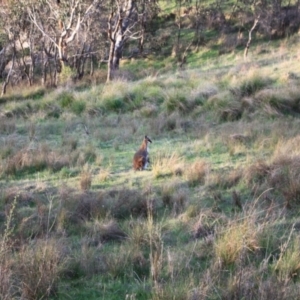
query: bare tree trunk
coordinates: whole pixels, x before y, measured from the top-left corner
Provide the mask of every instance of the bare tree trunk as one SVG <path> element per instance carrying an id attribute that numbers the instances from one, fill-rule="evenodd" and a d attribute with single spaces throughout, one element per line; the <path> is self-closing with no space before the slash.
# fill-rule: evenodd
<path id="1" fill-rule="evenodd" d="M 94 68 L 93 55 L 91 55 L 90 58 L 90 76 L 93 76 L 94 74 Z"/>
<path id="2" fill-rule="evenodd" d="M 30 70 L 27 66 L 25 58 L 25 51 L 23 45 L 23 44 L 20 38 L 19 37 L 19 41 L 22 52 L 22 55 L 20 60 L 22 61 L 24 73 L 27 79 L 29 87 L 30 86 L 32 85 L 32 80 L 30 76 Z M 33 61 L 31 61 L 31 64 L 33 64 Z"/>
<path id="3" fill-rule="evenodd" d="M 121 57 L 122 57 L 122 53 L 125 41 L 126 32 L 130 24 L 130 19 L 134 9 L 134 0 L 127 0 L 123 8 L 118 4 L 118 10 L 116 16 L 115 26 L 112 25 L 114 15 L 112 11 L 108 21 L 108 33 L 110 41 L 110 47 L 108 63 L 107 82 L 111 80 L 113 76 L 114 71 L 118 70 Z"/>
<path id="4" fill-rule="evenodd" d="M 2 87 L 1 97 L 6 94 L 7 85 L 9 84 L 10 79 L 11 75 L 15 62 L 15 48 L 14 50 L 12 60 L 11 66 L 9 71 L 3 84 Z"/>
<path id="5" fill-rule="evenodd" d="M 181 14 L 182 0 L 176 0 L 176 17 L 177 19 L 176 24 L 178 28 L 177 31 L 177 35 L 175 44 L 173 47 L 173 51 L 172 56 L 177 59 L 177 63 L 178 62 L 181 60 L 180 57 L 181 47 L 180 43 L 181 37 L 181 29 L 182 25 L 181 18 Z"/>
<path id="6" fill-rule="evenodd" d="M 79 53 L 79 50 L 76 56 L 75 55 L 75 60 L 74 64 L 76 68 L 77 73 L 76 77 L 78 78 L 76 79 L 81 79 L 84 75 L 85 71 L 85 67 L 86 61 L 88 57 L 88 53 L 90 53 L 91 49 L 91 48 L 90 44 L 87 48 L 85 43 L 86 42 L 84 42 L 80 51 Z"/>
<path id="7" fill-rule="evenodd" d="M 47 68 L 48 62 L 47 60 L 43 60 L 42 67 L 42 85 L 45 86 L 46 86 L 47 80 Z"/>
<path id="8" fill-rule="evenodd" d="M 2 76 L 2 74 L 5 69 L 6 65 L 8 64 L 10 60 L 6 54 L 8 52 L 6 47 L 4 47 L 0 52 L 0 79 Z"/>
<path id="9" fill-rule="evenodd" d="M 244 51 L 244 58 L 245 60 L 248 54 L 248 51 L 251 43 L 252 37 L 252 33 L 253 31 L 256 27 L 258 23 L 260 16 L 258 16 L 255 20 L 253 25 L 249 32 L 248 43 L 247 41 L 246 47 Z"/>
<path id="10" fill-rule="evenodd" d="M 115 47 L 114 41 L 111 41 L 110 49 L 109 54 L 108 66 L 107 75 L 107 82 L 108 82 L 113 79 L 111 78 L 113 77 L 112 74 L 114 69 L 113 62 L 114 53 Z"/>
<path id="11" fill-rule="evenodd" d="M 198 0 L 196 0 L 195 6 L 196 14 L 195 34 L 196 40 L 196 52 L 200 51 L 199 50 L 201 39 L 201 32 L 200 28 L 201 20 L 201 10 L 200 1 Z"/>

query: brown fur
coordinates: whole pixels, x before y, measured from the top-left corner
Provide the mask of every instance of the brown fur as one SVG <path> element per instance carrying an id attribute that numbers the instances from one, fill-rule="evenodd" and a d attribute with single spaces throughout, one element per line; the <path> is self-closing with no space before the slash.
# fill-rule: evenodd
<path id="1" fill-rule="evenodd" d="M 149 137 L 145 136 L 140 148 L 135 154 L 133 160 L 133 166 L 134 170 L 144 170 L 148 162 L 148 164 L 150 163 L 149 154 L 147 149 L 149 141 L 151 144 L 152 142 Z"/>

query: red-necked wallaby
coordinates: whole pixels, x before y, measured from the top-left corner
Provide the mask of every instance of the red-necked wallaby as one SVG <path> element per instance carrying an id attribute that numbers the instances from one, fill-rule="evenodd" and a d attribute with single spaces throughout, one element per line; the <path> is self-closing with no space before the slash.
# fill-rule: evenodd
<path id="1" fill-rule="evenodd" d="M 134 170 L 145 170 L 150 162 L 148 150 L 148 144 L 149 142 L 152 143 L 151 139 L 146 135 L 147 136 L 145 136 L 140 148 L 135 154 L 133 160 L 133 166 Z"/>

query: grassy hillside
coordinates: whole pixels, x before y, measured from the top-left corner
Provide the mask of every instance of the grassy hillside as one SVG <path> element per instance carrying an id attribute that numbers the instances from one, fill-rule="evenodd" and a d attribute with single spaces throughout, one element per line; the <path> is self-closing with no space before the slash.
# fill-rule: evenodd
<path id="1" fill-rule="evenodd" d="M 11 91 L 1 102 L 0 135 L 0 174 L 1 178 L 0 219 L 1 238 L 0 251 L 0 299 L 7 299 L 239 299 L 299 299 L 300 239 L 299 233 L 300 183 L 300 118 L 300 82 L 298 36 L 289 39 L 253 45 L 245 61 L 242 48 L 221 55 L 208 45 L 190 53 L 183 68 L 178 68 L 173 57 L 124 60 L 122 66 L 123 78 L 105 85 L 92 82 L 50 90 L 36 88 Z M 147 171 L 135 172 L 132 168 L 132 158 L 146 133 L 153 141 L 150 147 L 151 166 Z"/>

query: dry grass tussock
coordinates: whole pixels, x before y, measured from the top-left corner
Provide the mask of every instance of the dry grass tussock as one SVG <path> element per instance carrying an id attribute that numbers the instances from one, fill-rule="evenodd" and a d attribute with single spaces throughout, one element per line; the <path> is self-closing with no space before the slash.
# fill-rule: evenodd
<path id="1" fill-rule="evenodd" d="M 88 224 L 88 229 L 86 237 L 89 245 L 95 246 L 99 246 L 102 242 L 103 243 L 111 241 L 121 241 L 127 238 L 127 234 L 120 227 L 116 220 L 112 219 L 105 219 L 102 221 L 96 219 L 90 224 Z"/>
<path id="2" fill-rule="evenodd" d="M 1 168 L 1 173 L 4 175 L 15 175 L 21 172 L 35 172 L 40 171 L 45 169 L 49 169 L 53 171 L 57 171 L 65 166 L 69 166 L 70 163 L 68 154 L 63 154 L 49 149 L 48 145 L 41 145 L 36 149 L 31 149 L 25 148 L 18 151 L 9 157 L 2 163 Z"/>
<path id="3" fill-rule="evenodd" d="M 191 165 L 186 167 L 186 170 L 185 175 L 187 179 L 189 186 L 204 185 L 206 182 L 207 177 L 210 171 L 210 164 L 203 160 L 196 160 L 196 161 L 191 164 Z"/>
<path id="4" fill-rule="evenodd" d="M 36 299 L 47 298 L 57 294 L 57 286 L 62 270 L 63 270 L 65 261 L 63 257 L 63 246 L 59 240 L 52 240 L 38 241 L 34 247 L 24 246 L 19 253 L 17 261 L 18 263 L 16 272 L 20 281 L 22 298 L 30 299 Z"/>
<path id="5" fill-rule="evenodd" d="M 152 156 L 152 172 L 155 178 L 168 177 L 173 175 L 175 176 L 179 176 L 183 174 L 184 172 L 185 166 L 183 161 L 181 157 L 179 157 L 177 153 L 174 152 L 169 154 L 167 151 L 156 156 Z"/>
<path id="6" fill-rule="evenodd" d="M 54 239 L 38 240 L 32 245 L 22 245 L 18 252 L 14 254 L 7 243 L 5 247 L 6 239 L 2 240 L 2 246 L 0 254 L 0 291 L 1 299 L 12 299 L 16 297 L 19 297 L 23 299 L 37 299 L 48 298 L 52 296 L 56 296 L 58 291 L 58 283 L 63 270 L 64 270 L 66 260 L 64 256 L 64 246 L 61 240 Z"/>
<path id="7" fill-rule="evenodd" d="M 131 219 L 128 223 L 127 225 L 128 239 L 136 248 L 141 248 L 139 247 L 147 246 L 149 243 L 147 225 L 148 227 L 147 220 L 145 219 L 140 218 L 136 219 Z"/>
<path id="8" fill-rule="evenodd" d="M 192 232 L 192 237 L 195 239 L 201 239 L 205 238 L 206 239 L 210 237 L 211 236 L 214 241 L 214 230 L 215 232 L 214 225 L 206 216 L 205 214 L 200 214 L 200 215 L 197 221 L 193 224 L 191 232 Z"/>
<path id="9" fill-rule="evenodd" d="M 252 266 L 247 266 L 243 268 L 240 268 L 240 270 L 231 276 L 227 276 L 226 280 L 225 287 L 220 290 L 219 295 L 221 295 L 222 299 L 228 300 L 231 299 L 240 299 L 244 298 L 251 299 L 260 299 L 264 300 L 271 299 L 277 300 L 284 299 L 297 299 L 299 296 L 299 290 L 298 286 L 289 285 L 287 282 L 281 282 L 274 276 L 270 276 L 266 279 L 262 279 L 267 275 L 267 271 L 263 264 L 258 269 Z M 213 294 L 213 289 L 214 283 L 212 283 L 207 286 L 209 287 L 208 292 Z"/>
<path id="10" fill-rule="evenodd" d="M 231 134 L 226 140 L 225 142 L 228 148 L 229 153 L 233 156 L 239 154 L 247 153 L 248 144 L 249 146 L 250 137 L 244 134 Z"/>
<path id="11" fill-rule="evenodd" d="M 286 241 L 286 243 L 281 246 L 281 252 L 279 257 L 277 261 L 272 264 L 272 267 L 280 281 L 285 282 L 291 279 L 295 279 L 299 277 L 300 273 L 300 264 L 299 262 L 300 258 L 300 254 L 299 250 L 300 242 L 299 237 L 295 235 L 290 235 L 290 239 Z"/>
<path id="12" fill-rule="evenodd" d="M 268 115 L 274 116 L 278 116 L 283 114 L 294 113 L 299 113 L 299 91 L 295 92 L 295 88 L 290 88 L 286 90 L 285 89 L 267 88 L 269 89 L 264 89 L 255 94 L 255 103 L 261 107 L 264 112 Z"/>
<path id="13" fill-rule="evenodd" d="M 188 89 L 184 87 L 173 87 L 175 88 L 170 88 L 166 91 L 164 93 L 164 105 L 166 109 L 169 113 L 176 111 L 182 114 L 188 113 L 194 110 L 198 105 L 202 105 L 203 100 L 204 102 L 204 97 L 201 97 L 201 93 L 199 96 L 199 94 L 191 93 L 191 89 Z"/>
<path id="14" fill-rule="evenodd" d="M 275 146 L 275 148 L 273 154 L 273 159 L 274 159 L 279 156 L 284 156 L 288 155 L 292 157 L 295 156 L 300 156 L 300 135 L 296 135 L 296 136 L 286 139 L 280 138 Z"/>
<path id="15" fill-rule="evenodd" d="M 189 193 L 188 189 L 179 182 L 177 181 L 173 181 L 173 182 L 163 185 L 161 191 L 161 195 L 162 201 L 164 206 L 171 210 L 174 215 L 176 215 L 182 212 L 188 203 Z"/>
<path id="16" fill-rule="evenodd" d="M 291 144 L 288 142 L 283 146 L 279 146 L 275 149 L 273 157 L 271 158 L 270 162 L 259 160 L 245 169 L 244 174 L 245 181 L 250 188 L 256 186 L 260 192 L 272 188 L 274 193 L 278 192 L 286 206 L 289 207 L 293 204 L 299 204 L 300 198 L 300 157 L 297 148 L 291 148 Z M 295 151 L 291 150 L 295 149 Z"/>
<path id="17" fill-rule="evenodd" d="M 244 109 L 245 108 L 241 105 L 244 104 L 236 97 L 238 96 L 233 96 L 231 92 L 229 91 L 224 91 L 210 97 L 205 103 L 204 108 L 207 110 L 211 110 L 220 122 L 233 121 L 239 120 L 242 116 Z"/>
<path id="18" fill-rule="evenodd" d="M 256 68 L 249 71 L 243 71 L 242 80 L 240 76 L 233 76 L 230 83 L 227 83 L 230 89 L 221 91 L 210 96 L 204 103 L 204 109 L 208 111 L 212 111 L 214 115 L 218 118 L 220 122 L 235 121 L 247 116 L 248 117 L 252 117 L 258 115 L 277 116 L 286 114 L 297 115 L 299 112 L 299 92 L 298 83 L 289 83 L 288 89 L 285 84 L 279 88 L 274 84 L 275 80 L 267 75 L 262 75 Z"/>
<path id="19" fill-rule="evenodd" d="M 252 252 L 259 249 L 258 234 L 258 230 L 255 230 L 255 223 L 253 219 L 248 218 L 239 223 L 235 221 L 225 227 L 221 232 L 217 233 L 217 237 L 215 243 L 215 256 L 218 262 L 223 266 L 229 265 L 235 263 L 239 260 L 244 260 L 248 252 Z"/>
<path id="20" fill-rule="evenodd" d="M 118 247 L 117 251 L 112 251 L 108 253 L 104 258 L 105 264 L 105 272 L 114 278 L 119 278 L 130 277 L 132 273 L 139 278 L 144 280 L 149 276 L 150 268 L 148 259 L 140 249 L 132 246 L 132 244 L 128 243 L 123 243 Z"/>
<path id="21" fill-rule="evenodd" d="M 86 191 L 90 190 L 92 183 L 92 175 L 93 175 L 91 171 L 88 166 L 89 165 L 85 165 L 85 166 L 82 171 L 80 175 L 80 187 L 82 191 Z"/>
<path id="22" fill-rule="evenodd" d="M 110 179 L 112 175 L 111 176 L 111 172 L 110 168 L 101 168 L 99 171 L 98 175 L 97 176 L 97 180 L 98 178 L 99 182 L 104 182 Z"/>
<path id="23" fill-rule="evenodd" d="M 151 128 L 151 131 L 155 133 L 156 136 L 165 132 L 170 132 L 179 130 L 181 128 L 180 123 L 180 121 L 183 120 L 183 116 L 179 116 L 178 112 L 174 112 L 170 114 L 167 114 L 163 112 L 159 114 L 154 118 L 149 119 L 149 124 Z"/>
<path id="24" fill-rule="evenodd" d="M 73 224 L 84 224 L 84 222 L 96 219 L 102 219 L 109 216 L 118 220 L 126 218 L 127 216 L 144 217 L 151 211 L 155 214 L 157 202 L 155 198 L 146 192 L 133 189 L 119 188 L 121 189 L 113 189 L 101 192 L 83 191 L 85 192 L 78 193 L 78 191 L 72 190 L 61 191 L 62 207 L 64 220 L 59 220 L 67 224 L 70 222 Z"/>
<path id="25" fill-rule="evenodd" d="M 133 189 L 129 189 L 123 188 L 124 189 L 112 190 L 102 194 L 103 204 L 107 209 L 112 216 L 118 219 L 121 219 L 129 215 L 137 217 L 139 216 L 143 217 L 147 216 L 149 212 L 155 213 L 156 207 L 156 200 L 150 195 L 146 192 Z"/>
<path id="26" fill-rule="evenodd" d="M 222 188 L 227 188 L 225 189 L 231 188 L 235 186 L 242 180 L 243 176 L 243 169 L 241 168 L 234 168 L 236 169 L 226 170 L 214 171 L 209 173 L 207 177 L 207 183 L 211 188 L 215 187 Z"/>
<path id="27" fill-rule="evenodd" d="M 94 274 L 103 274 L 105 270 L 105 261 L 103 256 L 101 252 L 101 247 L 93 247 L 89 242 L 84 240 L 78 245 L 76 251 L 69 253 L 69 254 L 63 274 L 63 277 L 70 280 L 79 278 L 84 275 L 87 279 L 91 278 Z"/>
<path id="28" fill-rule="evenodd" d="M 15 118 L 11 118 L 1 117 L 0 120 L 0 134 L 4 134 L 6 135 L 13 134 L 16 130 L 16 120 Z"/>

